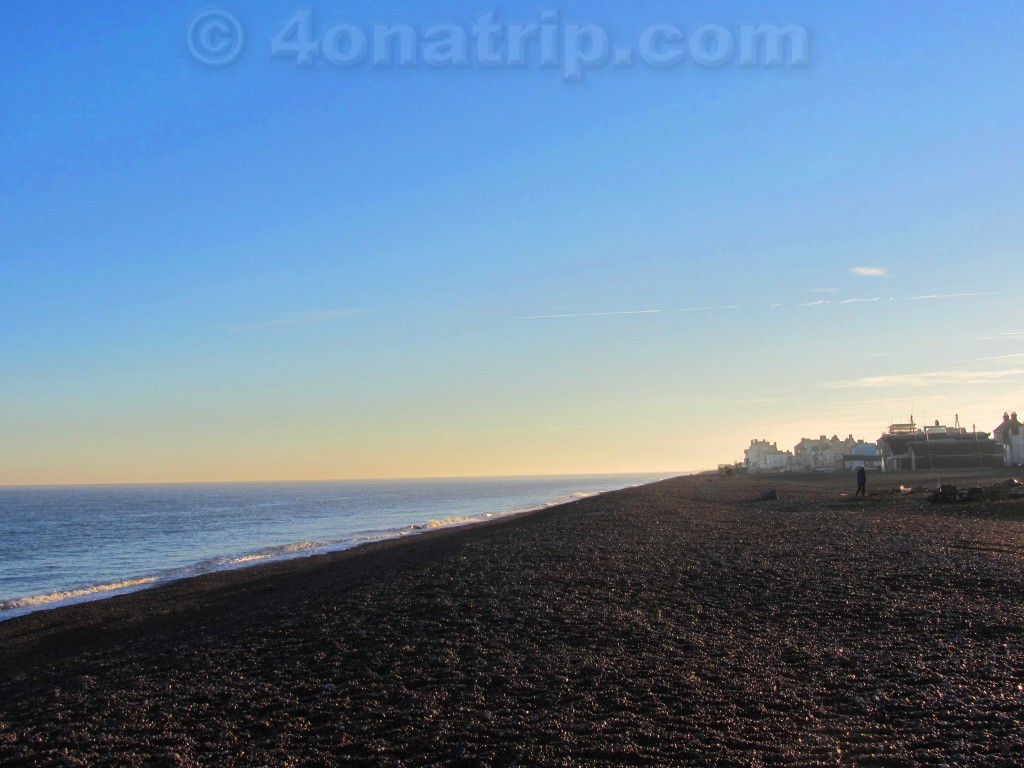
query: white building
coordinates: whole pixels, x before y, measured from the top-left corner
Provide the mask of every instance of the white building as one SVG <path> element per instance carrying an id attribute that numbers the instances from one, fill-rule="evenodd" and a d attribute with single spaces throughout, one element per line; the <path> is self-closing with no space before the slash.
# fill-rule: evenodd
<path id="1" fill-rule="evenodd" d="M 1006 465 L 1019 465 L 1024 464 L 1024 425 L 1018 419 L 1018 414 L 1014 411 L 1012 414 L 1004 413 L 1003 422 L 993 430 L 992 436 L 995 442 L 1003 447 Z"/>
<path id="2" fill-rule="evenodd" d="M 750 448 L 744 451 L 745 461 L 748 471 L 753 473 L 778 471 L 788 468 L 793 458 L 792 452 L 784 452 L 779 450 L 776 443 L 769 443 L 765 441 L 752 440 Z"/>
<path id="3" fill-rule="evenodd" d="M 844 465 L 844 457 L 852 452 L 855 447 L 863 442 L 854 439 L 852 435 L 843 440 L 834 435 L 830 440 L 826 435 L 821 435 L 818 439 L 804 438 L 794 447 L 794 461 L 796 466 L 802 469 L 815 470 L 835 470 L 842 469 Z"/>

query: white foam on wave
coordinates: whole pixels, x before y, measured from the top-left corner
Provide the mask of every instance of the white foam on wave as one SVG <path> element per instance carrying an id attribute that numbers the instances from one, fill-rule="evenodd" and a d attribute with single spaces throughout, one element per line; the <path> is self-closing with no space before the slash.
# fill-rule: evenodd
<path id="1" fill-rule="evenodd" d="M 257 562 L 262 560 L 281 559 L 297 555 L 308 553 L 313 550 L 321 549 L 331 546 L 332 542 L 300 542 L 291 544 L 267 548 L 262 550 L 236 557 L 226 558 L 223 562 L 223 566 L 229 567 Z"/>
<path id="2" fill-rule="evenodd" d="M 43 607 L 58 603 L 70 602 L 103 596 L 110 593 L 148 585 L 157 581 L 157 577 L 145 577 L 57 592 L 45 595 L 17 598 L 0 602 L 0 612 L 18 609 Z"/>
<path id="3" fill-rule="evenodd" d="M 434 529 L 448 527 L 452 527 L 475 523 L 492 518 L 473 516 L 468 517 L 462 517 L 440 520 L 432 520 L 427 523 L 425 528 L 430 529 Z"/>
<path id="4" fill-rule="evenodd" d="M 323 542 L 300 542 L 270 548 L 234 557 L 219 557 L 209 559 L 154 575 L 125 579 L 120 581 L 60 591 L 43 595 L 21 597 L 0 601 L 0 618 L 7 618 L 41 609 L 46 609 L 113 596 L 118 594 L 216 571 L 229 570 L 266 561 L 299 557 L 314 550 L 329 548 L 330 544 Z"/>
<path id="5" fill-rule="evenodd" d="M 506 510 L 501 512 L 491 512 L 473 516 L 434 520 L 429 521 L 425 526 L 412 526 L 413 531 L 417 532 L 424 529 L 433 529 L 474 524 L 491 520 L 525 514 L 563 505 L 599 495 L 604 492 L 597 491 L 595 492 L 577 492 L 561 498 L 545 502 L 529 507 Z"/>

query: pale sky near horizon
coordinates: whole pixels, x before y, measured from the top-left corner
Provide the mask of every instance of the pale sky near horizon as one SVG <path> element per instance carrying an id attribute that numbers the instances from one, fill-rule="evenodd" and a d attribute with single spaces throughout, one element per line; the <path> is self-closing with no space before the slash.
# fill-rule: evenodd
<path id="1" fill-rule="evenodd" d="M 0 10 L 0 485 L 689 471 L 739 459 L 753 437 L 792 447 L 801 437 L 850 433 L 873 442 L 893 420 L 941 421 L 992 430 L 1006 410 L 1024 410 L 1024 227 L 1024 57 L 1022 4 L 757 2 L 425 3 L 87 3 L 7 1 Z M 705 25 L 739 39 L 744 25 L 795 25 L 808 34 L 807 63 L 744 67 L 736 54 L 704 67 L 692 53 L 673 66 L 617 65 L 614 50 L 637 42 L 655 24 L 676 25 L 687 36 Z M 455 25 L 470 37 L 466 66 L 339 64 L 324 56 L 330 31 L 345 23 L 372 34 L 374 25 Z M 596 24 L 616 48 L 567 83 L 564 45 L 553 67 L 534 48 L 520 67 L 479 62 L 472 29 L 491 12 L 499 25 L 556 23 L 559 40 L 575 25 Z M 308 7 L 318 56 L 304 66 L 273 42 Z M 245 39 L 234 60 L 214 67 L 199 59 L 230 52 L 238 28 Z M 229 14 L 239 26 L 201 30 L 210 9 Z"/>

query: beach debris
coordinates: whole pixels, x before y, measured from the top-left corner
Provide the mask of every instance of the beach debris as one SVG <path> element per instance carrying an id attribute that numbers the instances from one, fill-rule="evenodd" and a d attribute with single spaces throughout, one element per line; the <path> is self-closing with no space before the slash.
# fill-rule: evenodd
<path id="1" fill-rule="evenodd" d="M 911 487 L 905 486 L 901 484 L 899 487 L 899 493 L 903 495 L 909 495 L 914 493 L 914 489 Z"/>
<path id="2" fill-rule="evenodd" d="M 1017 494 L 1008 492 L 1019 487 L 1018 481 L 1008 480 L 987 487 L 979 486 L 973 486 L 966 488 L 959 488 L 955 485 L 940 483 L 938 487 L 933 490 L 930 500 L 937 503 L 988 501 L 996 501 L 1017 498 Z"/>
<path id="3" fill-rule="evenodd" d="M 983 488 L 979 487 L 972 487 L 967 489 L 958 491 L 957 500 L 960 501 L 974 501 L 982 499 L 985 492 Z"/>

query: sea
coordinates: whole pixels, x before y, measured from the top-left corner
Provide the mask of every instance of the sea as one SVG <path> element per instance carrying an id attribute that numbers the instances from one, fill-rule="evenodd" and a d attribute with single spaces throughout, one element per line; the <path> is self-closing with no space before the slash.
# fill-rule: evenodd
<path id="1" fill-rule="evenodd" d="M 0 487 L 0 621 L 35 611 L 116 595 L 206 573 L 351 548 L 365 543 L 415 535 L 434 528 L 472 524 L 577 500 L 598 493 L 655 481 L 667 475 L 628 474 L 477 479 L 438 479 L 263 483 L 26 487 Z"/>

